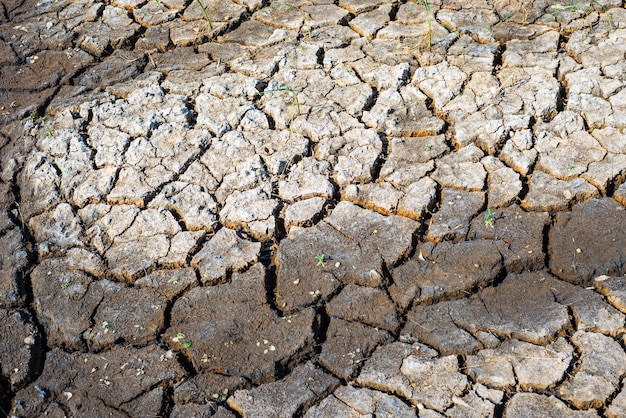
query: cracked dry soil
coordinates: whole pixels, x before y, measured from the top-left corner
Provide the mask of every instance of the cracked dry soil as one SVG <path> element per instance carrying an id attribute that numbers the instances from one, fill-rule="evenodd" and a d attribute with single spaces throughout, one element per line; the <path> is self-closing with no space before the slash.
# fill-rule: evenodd
<path id="1" fill-rule="evenodd" d="M 548 417 L 626 416 L 626 11 L 623 1 L 495 0 L 434 0 L 427 2 L 368 0 L 223 0 L 204 0 L 210 26 L 197 2 L 186 0 L 1 0 L 0 13 L 0 415 L 14 417 Z"/>

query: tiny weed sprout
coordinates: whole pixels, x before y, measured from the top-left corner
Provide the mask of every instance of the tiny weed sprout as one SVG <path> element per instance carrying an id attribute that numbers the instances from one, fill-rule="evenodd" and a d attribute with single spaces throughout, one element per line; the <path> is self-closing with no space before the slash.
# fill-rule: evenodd
<path id="1" fill-rule="evenodd" d="M 62 282 L 60 286 L 62 290 L 63 289 L 67 289 L 68 285 L 67 282 Z"/>
<path id="2" fill-rule="evenodd" d="M 210 30 L 213 31 L 213 27 L 212 22 L 209 17 L 205 7 L 202 1 L 203 0 L 197 0 L 197 2 L 201 9 L 204 15 L 205 19 L 206 20 Z"/>
<path id="3" fill-rule="evenodd" d="M 315 258 L 317 262 L 316 266 L 325 266 L 325 255 L 320 253 L 315 255 Z"/>
<path id="4" fill-rule="evenodd" d="M 223 390 L 219 397 L 220 401 L 225 402 L 228 397 L 229 391 L 227 388 Z"/>
<path id="5" fill-rule="evenodd" d="M 429 143 L 425 144 L 425 149 L 428 151 L 430 151 L 432 147 L 433 146 Z"/>
<path id="6" fill-rule="evenodd" d="M 492 208 L 488 208 L 484 216 L 485 222 L 485 226 L 487 227 L 494 228 L 495 218 L 495 213 L 490 209 Z"/>
<path id="7" fill-rule="evenodd" d="M 184 349 L 187 349 L 191 347 L 192 345 L 193 344 L 189 341 L 185 341 L 186 337 L 184 333 L 178 332 L 175 337 L 172 338 L 172 341 L 177 342 L 182 342 L 182 345 Z"/>
<path id="8" fill-rule="evenodd" d="M 179 284 L 179 278 L 177 277 L 172 278 L 170 281 L 172 284 Z"/>
<path id="9" fill-rule="evenodd" d="M 109 323 L 107 321 L 103 321 L 101 325 L 101 328 L 106 330 L 107 329 L 109 328 Z"/>

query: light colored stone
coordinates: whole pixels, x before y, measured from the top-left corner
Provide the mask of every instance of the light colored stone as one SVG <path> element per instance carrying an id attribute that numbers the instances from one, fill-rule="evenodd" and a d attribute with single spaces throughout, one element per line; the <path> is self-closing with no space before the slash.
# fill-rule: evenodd
<path id="1" fill-rule="evenodd" d="M 545 211 L 566 209 L 572 201 L 576 202 L 596 197 L 599 195 L 598 190 L 585 180 L 577 177 L 567 181 L 557 179 L 542 171 L 535 171 L 532 175 L 529 186 L 529 192 L 521 205 L 528 210 L 540 210 Z"/>
<path id="2" fill-rule="evenodd" d="M 349 418 L 360 418 L 366 416 L 375 416 L 383 418 L 391 418 L 401 416 L 414 416 L 416 412 L 414 408 L 407 405 L 398 398 L 379 391 L 365 388 L 356 388 L 352 386 L 342 386 L 335 391 L 332 395 L 324 399 L 320 404 L 309 409 L 304 416 L 306 418 L 321 418 L 331 416 Z"/>
<path id="3" fill-rule="evenodd" d="M 271 238 L 274 234 L 276 226 L 275 216 L 279 203 L 276 199 L 272 199 L 266 187 L 261 187 L 244 191 L 234 191 L 231 195 L 227 197 L 224 206 L 220 212 L 220 221 L 227 227 L 235 229 L 242 228 L 247 231 L 256 239 L 263 241 Z"/>
<path id="4" fill-rule="evenodd" d="M 434 169 L 434 159 L 438 157 L 448 150 L 444 135 L 416 138 L 401 138 L 395 137 L 391 138 L 389 145 L 390 150 L 387 159 L 383 165 L 380 172 L 380 178 L 390 183 L 399 188 L 405 187 L 425 176 L 430 171 Z"/>
<path id="5" fill-rule="evenodd" d="M 508 418 L 543 418 L 547 416 L 558 417 L 565 416 L 575 418 L 591 418 L 599 416 L 597 412 L 593 410 L 585 411 L 573 410 L 558 398 L 534 393 L 516 393 L 508 403 L 504 412 L 504 416 Z"/>
<path id="6" fill-rule="evenodd" d="M 384 27 L 390 21 L 391 6 L 387 5 L 388 6 L 383 6 L 371 11 L 361 14 L 350 21 L 350 27 L 362 36 L 372 39 L 378 30 Z"/>
<path id="7" fill-rule="evenodd" d="M 371 129 L 354 129 L 346 133 L 343 137 L 347 144 L 342 150 L 350 153 L 346 155 L 339 155 L 337 158 L 337 163 L 334 168 L 334 176 L 337 182 L 341 187 L 351 183 L 367 183 L 373 180 L 372 174 L 375 168 L 375 164 L 379 157 L 382 150 L 382 143 L 376 132 Z"/>
<path id="8" fill-rule="evenodd" d="M 547 133 L 541 132 L 536 134 L 535 148 L 538 152 L 537 168 L 548 173 L 553 176 L 563 180 L 569 180 L 585 172 L 591 163 L 601 161 L 607 152 L 601 146 L 591 135 L 584 131 L 578 131 L 564 136 L 558 137 Z"/>
<path id="9" fill-rule="evenodd" d="M 199 126 L 205 127 L 217 136 L 221 136 L 228 131 L 236 129 L 246 113 L 254 108 L 246 99 L 227 97 L 223 99 L 208 93 L 202 93 L 195 98 L 195 109 L 197 113 L 197 122 Z"/>
<path id="10" fill-rule="evenodd" d="M 626 135 L 619 130 L 613 127 L 608 127 L 600 129 L 594 129 L 591 133 L 602 145 L 608 152 L 618 154 L 626 154 Z"/>
<path id="11" fill-rule="evenodd" d="M 565 372 L 569 367 L 573 357 L 573 347 L 567 343 L 565 339 L 561 338 L 556 341 L 544 347 L 516 340 L 506 340 L 496 349 L 489 349 L 481 350 L 475 355 L 467 356 L 467 365 L 469 374 L 479 382 L 489 387 L 497 389 L 506 389 L 518 385 L 523 390 L 544 390 L 555 385 L 562 379 Z"/>
<path id="12" fill-rule="evenodd" d="M 419 220 L 427 212 L 433 209 L 437 193 L 437 183 L 428 177 L 425 177 L 414 183 L 411 183 L 404 191 L 405 193 L 398 203 L 397 210 L 397 214 L 403 216 L 416 220 Z"/>
<path id="13" fill-rule="evenodd" d="M 448 189 L 443 189 L 441 195 L 442 202 L 438 212 L 433 215 L 433 220 L 429 228 L 427 236 L 429 240 L 438 241 L 454 237 L 463 237 L 469 232 L 469 222 L 481 209 L 485 202 L 485 195 L 483 192 Z"/>
<path id="14" fill-rule="evenodd" d="M 386 182 L 380 183 L 371 183 L 360 185 L 350 185 L 345 189 L 343 194 L 345 199 L 354 203 L 387 215 L 396 213 L 399 201 L 403 194 L 392 185 Z"/>
<path id="15" fill-rule="evenodd" d="M 440 10 L 436 15 L 438 20 L 455 31 L 466 34 L 471 34 L 476 37 L 479 42 L 483 43 L 487 43 L 493 40 L 491 27 L 500 20 L 492 10 L 485 9 L 477 7 L 459 10 Z"/>
<path id="16" fill-rule="evenodd" d="M 622 389 L 617 395 L 611 402 L 609 406 L 605 412 L 606 416 L 610 418 L 618 418 L 626 414 L 626 390 L 624 389 L 626 385 L 626 381 L 622 379 L 621 385 Z"/>
<path id="17" fill-rule="evenodd" d="M 53 209 L 33 217 L 29 221 L 29 226 L 39 246 L 39 257 L 47 257 L 56 251 L 62 251 L 74 246 L 83 246 L 83 229 L 80 223 L 79 217 L 75 215 L 71 206 L 66 203 L 61 203 Z"/>
<path id="18" fill-rule="evenodd" d="M 316 222 L 319 217 L 321 217 L 326 200 L 320 197 L 314 197 L 309 199 L 305 199 L 294 203 L 288 206 L 284 214 L 285 225 L 287 229 L 293 226 L 306 226 L 311 223 Z"/>
<path id="19" fill-rule="evenodd" d="M 287 178 L 279 181 L 278 190 L 279 196 L 290 203 L 300 199 L 305 199 L 313 197 L 322 197 L 327 199 L 333 197 L 335 188 L 328 179 L 331 173 L 331 165 L 324 161 L 319 161 L 311 157 L 305 157 L 302 161 L 298 162 L 291 170 Z"/>
<path id="20" fill-rule="evenodd" d="M 208 193 L 199 186 L 182 182 L 173 182 L 164 187 L 159 195 L 152 200 L 148 206 L 152 208 L 158 208 L 170 210 L 177 214 L 188 230 L 213 230 L 217 225 L 217 214 L 218 207 L 216 202 L 212 195 Z"/>
<path id="21" fill-rule="evenodd" d="M 246 159 L 234 161 L 232 165 L 234 172 L 228 173 L 221 179 L 221 183 L 214 194 L 216 201 L 223 205 L 228 198 L 234 193 L 248 191 L 255 188 L 261 188 L 268 193 L 270 189 L 269 177 L 262 160 L 258 154 L 256 154 Z"/>
<path id="22" fill-rule="evenodd" d="M 357 380 L 360 385 L 387 392 L 394 393 L 409 399 L 412 404 L 416 405 L 421 404 L 429 408 L 443 411 L 453 404 L 455 397 L 461 396 L 468 385 L 467 377 L 458 372 L 458 361 L 455 355 L 436 359 L 434 351 L 421 344 L 412 345 L 400 343 L 393 343 L 388 345 L 378 348 L 365 364 Z"/>
<path id="23" fill-rule="evenodd" d="M 533 67 L 532 69 L 524 68 L 507 68 L 502 70 L 498 75 L 503 84 L 504 97 L 500 104 L 503 109 L 503 113 L 522 114 L 549 119 L 557 115 L 557 104 L 561 100 L 560 93 L 560 85 L 551 71 L 541 68 Z"/>
<path id="24" fill-rule="evenodd" d="M 470 145 L 436 160 L 436 169 L 431 176 L 436 181 L 443 187 L 468 190 L 473 191 L 483 190 L 487 174 L 484 167 L 480 162 L 484 154 L 480 149 L 473 145 Z"/>
<path id="25" fill-rule="evenodd" d="M 624 182 L 615 190 L 614 195 L 615 200 L 622 204 L 622 205 L 626 206 L 626 182 Z"/>
<path id="26" fill-rule="evenodd" d="M 611 304 L 622 312 L 626 313 L 626 276 L 618 277 L 611 277 L 604 275 L 602 275 L 595 278 L 593 283 L 595 288 L 604 295 Z"/>
<path id="27" fill-rule="evenodd" d="M 626 155 L 622 154 L 606 154 L 603 160 L 589 164 L 587 171 L 581 176 L 588 181 L 604 194 L 607 190 L 615 180 L 620 180 L 626 176 Z"/>
<path id="28" fill-rule="evenodd" d="M 403 360 L 400 370 L 411 382 L 412 390 L 410 401 L 414 404 L 420 403 L 428 407 L 442 412 L 452 405 L 457 397 L 461 396 L 468 386 L 468 381 L 467 377 L 458 371 L 458 360 L 456 356 L 448 356 L 440 358 L 424 358 L 418 354 L 409 356 Z"/>
<path id="29" fill-rule="evenodd" d="M 481 43 L 474 41 L 468 34 L 463 34 L 455 44 L 450 47 L 447 60 L 449 63 L 463 69 L 466 73 L 483 72 L 491 72 L 493 66 L 495 53 L 499 44 L 495 42 L 485 43 Z"/>
<path id="30" fill-rule="evenodd" d="M 454 417 L 461 418 L 473 415 L 477 415 L 483 417 L 490 417 L 494 416 L 495 406 L 490 400 L 483 398 L 474 391 L 472 390 L 462 397 L 453 397 L 453 406 L 445 411 L 445 415 L 452 418 Z"/>
<path id="31" fill-rule="evenodd" d="M 504 165 L 501 161 L 494 157 L 486 156 L 481 160 L 488 174 L 488 190 L 487 203 L 489 208 L 496 208 L 510 205 L 520 193 L 522 189 L 522 183 L 518 174 L 512 169 Z"/>
<path id="32" fill-rule="evenodd" d="M 534 165 L 537 158 L 538 152 L 533 148 L 534 142 L 532 130 L 526 129 L 520 131 L 516 131 L 512 136 L 504 145 L 500 154 L 500 158 L 507 164 L 520 174 L 526 176 Z"/>
<path id="33" fill-rule="evenodd" d="M 434 66 L 417 68 L 410 83 L 419 88 L 427 94 L 433 101 L 434 105 L 437 110 L 441 111 L 446 104 L 461 93 L 461 89 L 467 79 L 467 75 L 455 66 L 450 65 L 445 61 Z"/>
<path id="34" fill-rule="evenodd" d="M 514 338 L 534 344 L 543 345 L 548 343 L 559 333 L 570 327 L 570 320 L 567 307 L 555 301 L 553 291 L 550 287 L 558 286 L 561 282 L 545 273 L 538 272 L 534 273 L 511 274 L 497 287 L 488 287 L 480 291 L 480 298 L 472 299 L 462 299 L 458 301 L 451 302 L 439 307 L 443 312 L 448 311 L 457 326 L 472 331 L 483 330 L 488 331 L 501 338 Z"/>
<path id="35" fill-rule="evenodd" d="M 612 395 L 620 384 L 620 378 L 626 371 L 626 354 L 618 343 L 609 337 L 600 334 L 578 331 L 572 338 L 572 343 L 576 345 L 581 352 L 580 365 L 572 377 L 561 386 L 558 390 L 559 395 L 573 404 L 576 408 L 596 408 L 602 406 L 608 397 Z"/>
<path id="36" fill-rule="evenodd" d="M 559 31 L 548 31 L 540 36 L 529 40 L 512 40 L 507 42 L 507 46 L 502 58 L 504 67 L 539 67 L 549 69 L 555 71 L 558 63 L 556 59 L 560 35 Z"/>
<path id="37" fill-rule="evenodd" d="M 296 368 L 290 375 L 279 381 L 266 384 L 250 390 L 240 390 L 235 392 L 233 396 L 228 399 L 228 405 L 239 413 L 245 416 L 266 417 L 291 417 L 301 408 L 305 405 L 315 401 L 323 396 L 330 390 L 339 383 L 337 379 L 314 366 L 310 362 Z"/>
<path id="38" fill-rule="evenodd" d="M 414 87 L 406 86 L 399 90 L 387 89 L 380 92 L 378 99 L 370 111 L 363 111 L 363 122 L 372 128 L 383 131 L 389 135 L 402 136 L 430 136 L 439 134 L 444 126 L 444 121 L 433 115 L 426 105 L 427 96 Z"/>
<path id="39" fill-rule="evenodd" d="M 261 244 L 248 241 L 239 237 L 235 231 L 227 228 L 222 228 L 212 237 L 192 259 L 191 265 L 199 269 L 201 280 L 203 284 L 211 284 L 225 279 L 227 274 L 233 271 L 240 271 L 258 260 Z"/>

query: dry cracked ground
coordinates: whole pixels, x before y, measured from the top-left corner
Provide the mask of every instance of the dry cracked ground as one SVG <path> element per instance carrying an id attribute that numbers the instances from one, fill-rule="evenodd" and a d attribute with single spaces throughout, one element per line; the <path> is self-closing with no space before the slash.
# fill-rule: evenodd
<path id="1" fill-rule="evenodd" d="M 0 13 L 0 415 L 20 417 L 561 417 L 626 416 L 626 8 L 619 0 L 433 0 L 429 2 L 370 0 L 233 0 L 196 2 L 188 0 L 1 0 Z"/>

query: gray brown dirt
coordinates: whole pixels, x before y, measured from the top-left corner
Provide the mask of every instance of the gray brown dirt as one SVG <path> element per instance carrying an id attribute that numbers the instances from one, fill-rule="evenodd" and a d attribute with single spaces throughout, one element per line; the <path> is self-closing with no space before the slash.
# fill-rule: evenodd
<path id="1" fill-rule="evenodd" d="M 0 0 L 0 416 L 229 417 L 497 417 L 626 416 L 626 9 L 623 1 L 504 0 L 500 1 L 271 0 Z"/>

